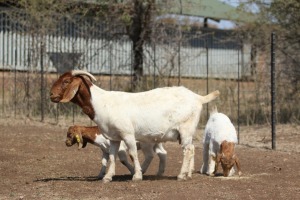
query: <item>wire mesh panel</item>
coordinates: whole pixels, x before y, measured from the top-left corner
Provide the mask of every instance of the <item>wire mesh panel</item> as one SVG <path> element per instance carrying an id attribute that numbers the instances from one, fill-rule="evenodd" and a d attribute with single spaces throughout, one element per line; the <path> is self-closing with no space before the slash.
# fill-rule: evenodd
<path id="1" fill-rule="evenodd" d="M 23 13 L 13 10 L 1 10 L 0 15 L 0 67 L 1 71 L 0 80 L 1 116 L 24 116 L 39 119 L 43 114 L 45 120 L 57 123 L 66 120 L 74 122 L 84 117 L 79 108 L 71 104 L 55 104 L 50 102 L 48 94 L 51 86 L 55 79 L 63 72 L 74 69 L 84 69 L 95 75 L 98 80 L 96 84 L 107 90 L 131 91 L 132 80 L 133 52 L 132 42 L 121 26 L 114 24 L 106 24 L 100 18 L 90 17 L 56 15 L 37 24 Z M 173 27 L 167 26 L 156 28 L 149 40 L 145 42 L 143 50 L 143 91 L 158 87 L 183 85 L 200 94 L 204 95 L 216 89 L 220 90 L 221 96 L 213 103 L 218 105 L 219 110 L 227 114 L 235 123 L 239 122 L 244 124 L 263 123 L 269 122 L 270 108 L 270 73 L 267 53 L 254 53 L 252 46 L 233 35 L 233 31 L 203 28 L 186 30 L 177 24 Z M 285 91 L 285 86 L 289 71 L 280 69 L 276 76 L 283 77 L 278 85 L 277 90 L 281 91 L 285 100 L 279 100 L 278 109 L 281 111 L 279 121 L 286 122 L 293 120 L 299 120 L 299 108 L 292 112 L 292 107 L 295 100 L 289 96 L 292 92 Z M 201 123 L 205 123 L 208 116 L 209 108 L 205 105 Z"/>

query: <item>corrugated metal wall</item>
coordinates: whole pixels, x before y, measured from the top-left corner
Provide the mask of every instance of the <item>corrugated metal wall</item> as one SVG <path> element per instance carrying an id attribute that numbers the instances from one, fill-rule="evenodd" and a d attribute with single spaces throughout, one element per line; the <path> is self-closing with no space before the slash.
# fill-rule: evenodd
<path id="1" fill-rule="evenodd" d="M 74 68 L 86 69 L 92 73 L 99 74 L 110 74 L 127 75 L 131 74 L 132 58 L 131 60 L 132 44 L 126 35 L 116 38 L 109 38 L 101 25 L 89 18 L 88 28 L 82 27 L 87 24 L 78 20 L 78 25 L 73 21 L 64 20 L 57 29 L 55 34 L 51 32 L 44 34 L 30 32 L 17 23 L 13 23 L 7 14 L 0 13 L 0 68 L 4 70 L 41 70 L 41 63 L 47 72 L 62 72 Z M 144 75 L 150 75 L 175 76 L 201 78 L 207 77 L 236 79 L 243 76 L 251 76 L 250 59 L 251 48 L 246 45 L 241 46 L 233 36 L 227 31 L 218 31 L 212 32 L 204 29 L 202 34 L 183 33 L 180 42 L 173 40 L 166 42 L 162 41 L 145 45 L 144 58 Z M 39 61 L 43 58 L 43 62 Z"/>

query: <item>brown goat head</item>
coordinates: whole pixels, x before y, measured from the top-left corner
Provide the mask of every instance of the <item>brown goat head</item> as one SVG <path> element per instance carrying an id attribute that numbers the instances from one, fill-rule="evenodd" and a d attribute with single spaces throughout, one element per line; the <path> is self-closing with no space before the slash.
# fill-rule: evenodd
<path id="1" fill-rule="evenodd" d="M 96 80 L 94 76 L 87 72 L 79 70 L 74 70 L 65 73 L 60 76 L 59 79 L 54 82 L 51 88 L 50 93 L 50 97 L 51 101 L 56 103 L 61 102 L 68 102 L 72 100 L 76 94 L 81 84 L 86 84 L 91 87 L 91 83 L 85 79 L 82 75 L 87 75 L 90 79 L 90 81 L 95 80 Z"/>
<path id="2" fill-rule="evenodd" d="M 83 138 L 80 131 L 79 132 L 79 128 L 77 126 L 73 126 L 69 127 L 69 128 L 67 132 L 67 137 L 65 143 L 67 144 L 65 145 L 69 147 L 77 143 L 78 145 L 78 149 L 85 148 L 87 144 L 87 141 L 83 139 Z"/>
<path id="3" fill-rule="evenodd" d="M 87 72 L 79 70 L 72 70 L 74 71 L 67 72 L 61 75 L 58 80 L 55 81 L 50 91 L 50 98 L 52 102 L 57 103 L 62 102 L 62 103 L 66 102 L 70 102 L 70 101 L 80 106 L 85 114 L 86 114 L 93 120 L 95 114 L 92 106 L 90 102 L 91 96 L 89 88 L 92 86 L 92 80 L 96 80 L 94 76 Z M 84 76 L 90 77 L 87 79 Z"/>
<path id="4" fill-rule="evenodd" d="M 237 170 L 238 168 L 239 175 L 241 175 L 240 168 L 240 164 L 238 159 L 236 155 L 235 154 L 234 147 L 235 149 L 235 144 L 232 142 L 227 142 L 226 140 L 222 142 L 220 148 L 220 153 L 218 153 L 217 158 L 217 163 L 219 163 L 220 162 L 222 167 L 224 176 L 226 177 L 229 175 L 230 171 L 234 165 L 235 163 L 237 166 Z"/>

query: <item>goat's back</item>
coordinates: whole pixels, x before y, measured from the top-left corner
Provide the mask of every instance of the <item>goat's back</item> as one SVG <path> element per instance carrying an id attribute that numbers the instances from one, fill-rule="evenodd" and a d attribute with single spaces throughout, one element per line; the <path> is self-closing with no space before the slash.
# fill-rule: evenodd
<path id="1" fill-rule="evenodd" d="M 204 142 L 208 143 L 211 139 L 220 144 L 221 144 L 222 141 L 227 140 L 228 142 L 232 142 L 237 143 L 237 136 L 235 128 L 228 117 L 225 114 L 216 112 L 211 115 L 206 125 L 205 129 L 205 133 Z"/>

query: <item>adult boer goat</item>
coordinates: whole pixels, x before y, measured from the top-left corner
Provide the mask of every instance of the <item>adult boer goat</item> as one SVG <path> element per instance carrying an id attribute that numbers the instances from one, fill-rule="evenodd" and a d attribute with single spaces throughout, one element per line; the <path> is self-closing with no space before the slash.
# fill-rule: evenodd
<path id="1" fill-rule="evenodd" d="M 69 127 L 67 132 L 66 145 L 69 147 L 77 143 L 78 145 L 78 149 L 85 148 L 88 142 L 101 148 L 102 154 L 102 161 L 101 159 L 102 166 L 98 178 L 101 179 L 104 177 L 106 170 L 107 163 L 109 158 L 109 153 L 110 141 L 103 136 L 97 126 L 93 126 L 89 127 L 75 125 Z M 154 144 L 156 143 L 147 143 L 137 142 L 137 149 L 139 150 L 141 149 L 145 157 L 145 159 L 142 165 L 142 173 L 145 173 L 149 166 L 154 156 L 154 151 L 158 155 L 159 159 L 159 168 L 157 174 L 158 176 L 162 176 L 164 172 L 166 163 L 166 159 L 167 153 L 163 147 L 162 143 Z M 122 140 L 118 151 L 118 155 L 121 163 L 128 168 L 132 175 L 134 173 L 134 168 L 129 163 L 127 159 L 127 148 L 124 142 Z"/>
<path id="2" fill-rule="evenodd" d="M 185 180 L 191 178 L 194 167 L 194 147 L 192 141 L 200 116 L 202 105 L 215 99 L 219 95 L 219 91 L 215 91 L 205 96 L 201 96 L 183 87 L 167 87 L 154 89 L 146 92 L 134 93 L 129 93 L 117 91 L 106 91 L 93 84 L 91 80 L 96 80 L 94 76 L 85 71 L 79 70 L 75 70 L 64 73 L 53 85 L 50 94 L 51 101 L 56 103 L 63 102 L 72 102 L 80 106 L 85 114 L 86 114 L 96 123 L 103 134 L 107 138 L 111 141 L 110 152 L 110 165 L 107 173 L 103 179 L 104 182 L 109 182 L 115 174 L 115 158 L 119 148 L 122 139 L 128 148 L 128 152 L 133 160 L 135 172 L 132 180 L 142 180 L 142 173 L 140 164 L 138 160 L 136 141 L 148 143 L 156 143 L 179 140 L 183 149 L 183 161 L 180 173 L 177 177 L 178 180 Z"/>

